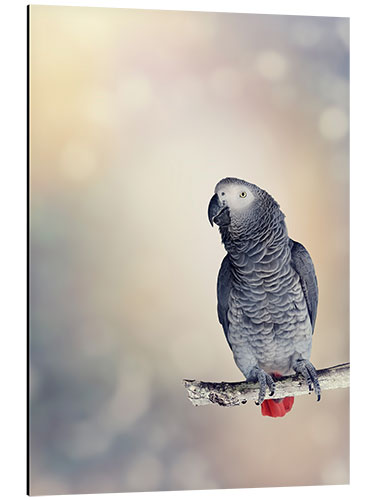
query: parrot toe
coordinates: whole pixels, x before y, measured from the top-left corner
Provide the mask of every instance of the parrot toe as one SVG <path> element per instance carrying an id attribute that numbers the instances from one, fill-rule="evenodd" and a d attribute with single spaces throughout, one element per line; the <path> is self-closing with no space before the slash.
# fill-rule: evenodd
<path id="1" fill-rule="evenodd" d="M 302 374 L 305 380 L 308 385 L 310 393 L 314 389 L 317 396 L 317 401 L 320 401 L 321 397 L 321 391 L 320 386 L 315 368 L 311 362 L 305 359 L 298 359 L 294 364 L 293 368 L 297 374 Z"/>
<path id="2" fill-rule="evenodd" d="M 268 386 L 270 392 L 270 396 L 274 395 L 275 389 L 275 383 L 272 377 L 267 373 L 263 370 L 255 366 L 251 371 L 246 379 L 247 381 L 254 382 L 259 382 L 260 387 L 259 392 L 258 401 L 254 404 L 261 405 L 265 398 L 267 386 Z"/>

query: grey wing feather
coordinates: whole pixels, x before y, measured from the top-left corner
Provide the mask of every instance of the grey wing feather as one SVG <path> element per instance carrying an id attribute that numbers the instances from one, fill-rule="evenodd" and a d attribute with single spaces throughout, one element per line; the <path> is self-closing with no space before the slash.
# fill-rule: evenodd
<path id="1" fill-rule="evenodd" d="M 218 301 L 217 308 L 219 321 L 223 327 L 224 332 L 228 342 L 230 346 L 230 343 L 228 337 L 229 323 L 228 318 L 229 302 L 229 298 L 231 283 L 231 276 L 230 263 L 228 254 L 223 260 L 218 276 L 217 285 L 217 297 Z"/>
<path id="2" fill-rule="evenodd" d="M 314 266 L 311 258 L 308 252 L 303 245 L 290 239 L 289 240 L 291 251 L 292 265 L 300 277 L 300 280 L 307 305 L 312 327 L 312 332 L 314 330 L 317 312 L 318 298 L 318 286 Z"/>

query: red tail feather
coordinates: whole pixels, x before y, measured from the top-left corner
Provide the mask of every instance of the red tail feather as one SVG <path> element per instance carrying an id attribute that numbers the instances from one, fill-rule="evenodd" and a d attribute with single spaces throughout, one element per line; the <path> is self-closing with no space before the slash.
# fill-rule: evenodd
<path id="1" fill-rule="evenodd" d="M 294 402 L 294 397 L 286 397 L 280 400 L 275 400 L 269 399 L 264 401 L 261 405 L 261 411 L 263 416 L 278 417 L 282 417 L 291 410 Z"/>
<path id="2" fill-rule="evenodd" d="M 286 397 L 282 399 L 273 399 L 275 400 L 269 399 L 264 401 L 261 406 L 261 411 L 263 416 L 278 417 L 282 417 L 291 410 L 294 402 L 294 397 Z M 276 379 L 281 377 L 281 374 L 276 372 L 272 374 Z"/>

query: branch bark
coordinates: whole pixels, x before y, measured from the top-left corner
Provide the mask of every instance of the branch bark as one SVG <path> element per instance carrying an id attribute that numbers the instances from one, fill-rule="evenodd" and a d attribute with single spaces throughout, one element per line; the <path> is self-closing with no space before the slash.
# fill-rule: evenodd
<path id="1" fill-rule="evenodd" d="M 199 406 L 211 404 L 218 404 L 221 406 L 236 406 L 244 404 L 250 400 L 256 401 L 258 399 L 259 387 L 257 383 L 243 382 L 227 382 L 215 383 L 184 379 L 183 383 L 188 392 L 188 398 L 195 406 Z M 326 390 L 349 387 L 350 364 L 347 363 L 316 371 L 322 391 Z M 309 394 L 308 387 L 304 378 L 300 375 L 282 377 L 276 381 L 276 387 L 274 395 L 270 398 L 266 394 L 266 399 L 273 399 L 283 398 L 287 396 L 297 396 Z"/>

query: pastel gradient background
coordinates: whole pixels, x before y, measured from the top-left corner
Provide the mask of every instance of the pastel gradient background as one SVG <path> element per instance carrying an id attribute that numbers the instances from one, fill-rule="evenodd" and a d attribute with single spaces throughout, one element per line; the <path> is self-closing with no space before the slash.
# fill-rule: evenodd
<path id="1" fill-rule="evenodd" d="M 30 484 L 31 494 L 78 493 L 336 484 L 349 482 L 349 390 L 326 391 L 318 405 L 313 396 L 297 397 L 293 411 L 282 419 L 261 418 L 259 408 L 250 404 L 226 410 L 217 406 L 194 408 L 188 401 L 181 381 L 184 377 L 216 381 L 242 379 L 216 317 L 216 277 L 224 252 L 217 229 L 210 228 L 206 209 L 216 183 L 225 176 L 241 177 L 262 187 L 276 198 L 285 214 L 290 236 L 307 246 L 315 263 L 321 295 L 311 358 L 317 369 L 349 361 L 349 226 L 349 140 L 349 19 L 337 18 L 129 10 L 121 9 L 32 6 L 30 13 Z"/>

